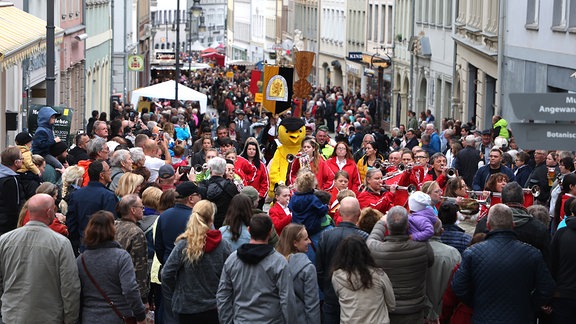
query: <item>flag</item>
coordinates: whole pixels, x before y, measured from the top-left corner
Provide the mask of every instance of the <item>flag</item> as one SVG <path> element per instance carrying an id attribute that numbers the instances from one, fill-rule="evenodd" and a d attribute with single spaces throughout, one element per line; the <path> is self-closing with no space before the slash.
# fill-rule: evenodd
<path id="1" fill-rule="evenodd" d="M 256 70 L 252 70 L 251 73 L 250 91 L 254 97 L 256 93 L 262 93 L 262 71 Z"/>
<path id="2" fill-rule="evenodd" d="M 263 99 L 263 106 L 266 110 L 275 114 L 278 114 L 291 108 L 291 102 L 293 94 L 293 80 L 294 68 L 274 66 L 264 66 Z"/>

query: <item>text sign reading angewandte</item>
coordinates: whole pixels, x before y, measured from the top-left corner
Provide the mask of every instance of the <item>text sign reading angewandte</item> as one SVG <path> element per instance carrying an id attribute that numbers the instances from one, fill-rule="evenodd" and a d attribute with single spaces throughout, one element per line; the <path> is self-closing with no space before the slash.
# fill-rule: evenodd
<path id="1" fill-rule="evenodd" d="M 514 137 L 519 147 L 525 150 L 539 149 L 540 150 L 567 150 L 572 151 L 576 146 L 576 125 L 572 124 L 546 124 L 524 123 L 511 123 L 510 127 L 513 131 Z"/>
<path id="2" fill-rule="evenodd" d="M 512 93 L 510 98 L 512 109 L 517 118 L 521 120 L 563 121 L 569 121 L 576 120 L 576 94 L 560 93 L 532 93 L 528 94 L 522 93 Z"/>

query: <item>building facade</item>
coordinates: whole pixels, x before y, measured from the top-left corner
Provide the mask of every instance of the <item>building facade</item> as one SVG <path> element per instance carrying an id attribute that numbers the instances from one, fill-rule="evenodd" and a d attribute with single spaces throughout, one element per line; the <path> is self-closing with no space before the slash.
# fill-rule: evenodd
<path id="1" fill-rule="evenodd" d="M 85 18 L 86 32 L 88 36 L 85 41 L 86 54 L 85 71 L 86 75 L 85 80 L 85 98 L 86 106 L 84 112 L 78 112 L 83 120 L 86 124 L 92 110 L 110 113 L 110 101 L 112 89 L 111 75 L 112 69 L 112 46 L 113 30 L 111 24 L 112 23 L 110 15 L 111 9 L 111 4 L 110 0 L 86 0 L 85 5 Z"/>

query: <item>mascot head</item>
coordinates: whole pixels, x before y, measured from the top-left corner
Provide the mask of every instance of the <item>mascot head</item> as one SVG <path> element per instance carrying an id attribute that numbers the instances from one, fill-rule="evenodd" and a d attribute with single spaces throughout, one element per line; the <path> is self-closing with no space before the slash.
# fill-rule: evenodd
<path id="1" fill-rule="evenodd" d="M 293 117 L 287 117 L 282 120 L 279 127 L 278 132 L 278 138 L 281 143 L 286 146 L 293 146 L 300 147 L 302 142 L 306 135 L 305 123 L 302 119 Z"/>

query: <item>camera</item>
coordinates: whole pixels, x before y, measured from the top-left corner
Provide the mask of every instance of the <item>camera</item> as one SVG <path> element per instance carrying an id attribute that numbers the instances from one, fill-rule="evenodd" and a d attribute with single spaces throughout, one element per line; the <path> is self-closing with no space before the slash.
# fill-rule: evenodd
<path id="1" fill-rule="evenodd" d="M 179 169 L 179 173 L 184 174 L 188 174 L 191 170 L 191 166 L 180 166 Z"/>

